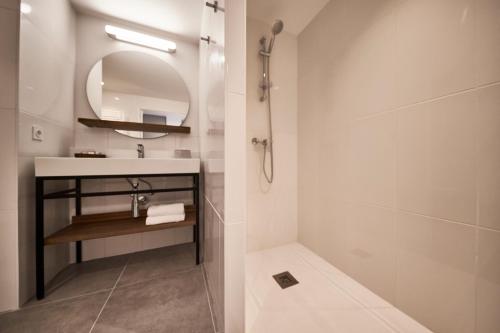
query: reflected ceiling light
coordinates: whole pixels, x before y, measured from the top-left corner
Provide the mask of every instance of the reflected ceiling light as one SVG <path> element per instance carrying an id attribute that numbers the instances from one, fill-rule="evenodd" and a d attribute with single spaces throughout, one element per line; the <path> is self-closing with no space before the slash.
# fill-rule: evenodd
<path id="1" fill-rule="evenodd" d="M 155 49 L 167 52 L 172 53 L 176 51 L 176 43 L 163 39 L 140 33 L 124 29 L 109 25 L 105 25 L 105 31 L 108 35 L 110 37 L 114 39 Z"/>
<path id="2" fill-rule="evenodd" d="M 104 86 L 104 82 L 102 80 L 101 82 L 101 86 Z"/>
<path id="3" fill-rule="evenodd" d="M 30 5 L 26 3 L 22 2 L 20 5 L 20 9 L 21 13 L 26 14 L 30 14 L 32 12 L 32 8 L 31 5 Z"/>

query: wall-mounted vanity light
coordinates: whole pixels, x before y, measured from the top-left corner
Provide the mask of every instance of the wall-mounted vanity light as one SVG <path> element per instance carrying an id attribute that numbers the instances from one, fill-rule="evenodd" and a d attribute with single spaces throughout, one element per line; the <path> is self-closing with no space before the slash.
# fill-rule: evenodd
<path id="1" fill-rule="evenodd" d="M 152 36 L 124 29 L 109 25 L 105 25 L 105 31 L 108 35 L 110 37 L 114 39 L 130 43 L 143 46 L 154 49 L 170 53 L 176 52 L 176 43 L 167 40 Z"/>

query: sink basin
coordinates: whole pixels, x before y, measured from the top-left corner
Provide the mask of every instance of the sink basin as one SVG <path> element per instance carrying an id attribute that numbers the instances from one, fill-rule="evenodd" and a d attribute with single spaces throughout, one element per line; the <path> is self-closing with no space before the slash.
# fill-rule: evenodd
<path id="1" fill-rule="evenodd" d="M 79 176 L 114 175 L 132 175 L 165 174 L 199 173 L 200 167 L 200 160 L 196 158 L 185 159 L 177 158 L 146 158 L 142 159 L 136 158 L 84 158 L 62 157 L 35 157 L 35 176 L 40 177 Z"/>

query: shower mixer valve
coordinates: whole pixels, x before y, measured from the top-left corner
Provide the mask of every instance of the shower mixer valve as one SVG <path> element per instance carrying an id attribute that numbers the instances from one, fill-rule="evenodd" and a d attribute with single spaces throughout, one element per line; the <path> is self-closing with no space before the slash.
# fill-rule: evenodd
<path id="1" fill-rule="evenodd" d="M 259 139 L 255 137 L 251 139 L 253 140 L 251 141 L 253 145 L 263 144 L 261 145 L 266 146 L 268 145 L 268 140 L 266 139 L 259 140 Z"/>

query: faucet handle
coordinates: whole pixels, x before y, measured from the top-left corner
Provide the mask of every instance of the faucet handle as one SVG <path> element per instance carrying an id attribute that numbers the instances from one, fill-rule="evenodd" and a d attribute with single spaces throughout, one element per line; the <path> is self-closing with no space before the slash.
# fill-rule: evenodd
<path id="1" fill-rule="evenodd" d="M 138 144 L 137 146 L 138 158 L 144 158 L 144 146 L 142 144 Z"/>

